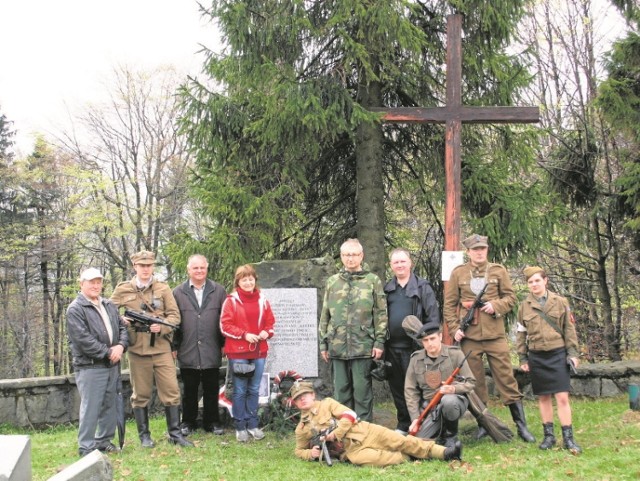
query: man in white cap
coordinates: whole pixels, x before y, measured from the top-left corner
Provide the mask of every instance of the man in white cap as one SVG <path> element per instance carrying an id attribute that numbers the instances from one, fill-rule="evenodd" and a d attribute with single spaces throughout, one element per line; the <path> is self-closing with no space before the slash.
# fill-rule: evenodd
<path id="1" fill-rule="evenodd" d="M 117 384 L 120 369 L 119 364 L 128 346 L 128 338 L 126 326 L 121 319 L 114 304 L 101 296 L 103 284 L 103 277 L 99 270 L 89 267 L 80 274 L 80 293 L 67 309 L 67 330 L 76 382 L 81 399 L 78 436 L 79 453 L 82 457 L 95 449 L 105 452 L 115 452 L 119 449 L 111 442 L 115 435 L 117 421 L 116 408 Z"/>

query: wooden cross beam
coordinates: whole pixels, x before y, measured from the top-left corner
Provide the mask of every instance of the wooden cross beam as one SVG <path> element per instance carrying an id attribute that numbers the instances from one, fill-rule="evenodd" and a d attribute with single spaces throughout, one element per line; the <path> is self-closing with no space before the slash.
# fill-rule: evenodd
<path id="1" fill-rule="evenodd" d="M 461 68 L 461 59 L 462 15 L 456 14 L 447 16 L 447 40 L 446 105 L 442 107 L 424 108 L 420 107 L 380 108 L 371 110 L 385 113 L 383 120 L 387 122 L 404 123 L 442 123 L 446 124 L 445 143 L 445 170 L 446 180 L 445 221 L 445 251 L 460 251 L 460 208 L 461 186 L 461 123 L 539 123 L 539 107 L 475 107 L 463 106 L 461 102 L 461 87 L 462 83 Z"/>

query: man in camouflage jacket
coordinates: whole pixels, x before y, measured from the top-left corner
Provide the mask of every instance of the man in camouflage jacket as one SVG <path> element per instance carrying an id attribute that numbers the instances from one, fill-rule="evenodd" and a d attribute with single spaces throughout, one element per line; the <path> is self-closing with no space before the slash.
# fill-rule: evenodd
<path id="1" fill-rule="evenodd" d="M 363 269 L 362 264 L 364 255 L 362 246 L 357 239 L 348 239 L 341 247 L 341 257 L 344 267 L 342 271 L 328 279 L 325 291 L 319 327 L 320 349 L 323 360 L 331 363 L 331 369 L 335 400 L 355 411 L 361 420 L 372 421 L 373 391 L 370 371 L 372 359 L 381 359 L 384 351 L 384 344 L 387 337 L 387 314 L 385 297 L 382 282 L 378 276 Z"/>

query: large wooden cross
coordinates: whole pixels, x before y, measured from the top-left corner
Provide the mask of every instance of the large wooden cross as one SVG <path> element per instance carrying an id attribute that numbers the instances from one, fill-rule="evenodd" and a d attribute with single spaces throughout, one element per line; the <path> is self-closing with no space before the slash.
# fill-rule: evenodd
<path id="1" fill-rule="evenodd" d="M 384 112 L 383 120 L 387 122 L 404 123 L 446 123 L 445 146 L 445 167 L 446 185 L 445 216 L 445 251 L 460 251 L 460 208 L 461 186 L 461 131 L 462 123 L 535 123 L 539 121 L 539 107 L 475 107 L 463 106 L 461 102 L 461 58 L 462 16 L 457 14 L 447 16 L 447 39 L 446 106 L 432 108 L 410 107 L 371 109 L 375 111 Z"/>

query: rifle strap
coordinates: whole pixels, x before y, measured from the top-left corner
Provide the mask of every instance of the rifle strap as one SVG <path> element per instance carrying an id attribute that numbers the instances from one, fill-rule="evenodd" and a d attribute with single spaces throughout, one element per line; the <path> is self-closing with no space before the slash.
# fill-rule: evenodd
<path id="1" fill-rule="evenodd" d="M 539 315 L 559 334 L 560 334 L 564 342 L 565 337 L 564 334 L 558 325 L 553 321 L 548 318 L 544 312 L 540 308 Z"/>

